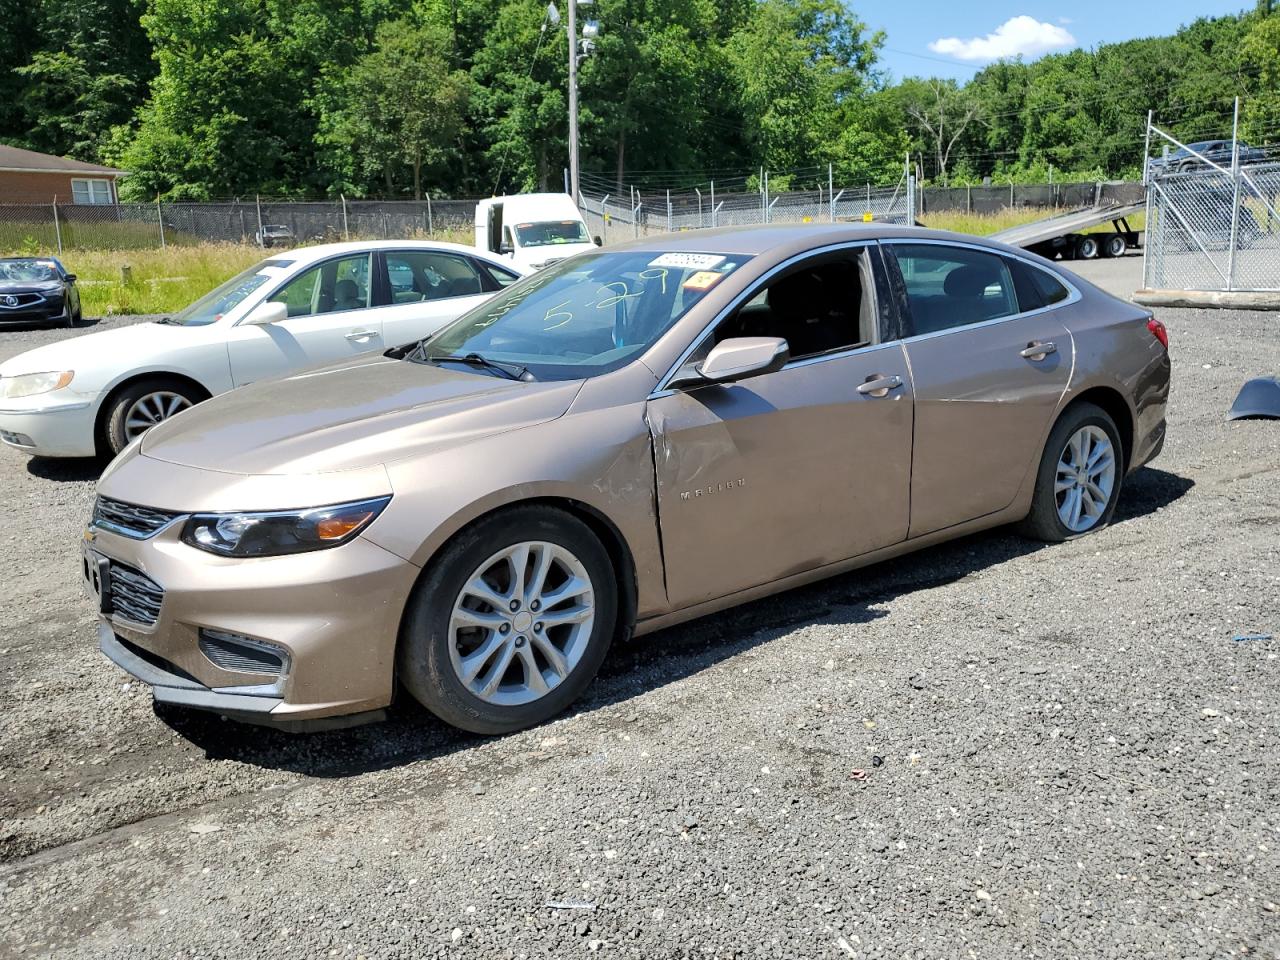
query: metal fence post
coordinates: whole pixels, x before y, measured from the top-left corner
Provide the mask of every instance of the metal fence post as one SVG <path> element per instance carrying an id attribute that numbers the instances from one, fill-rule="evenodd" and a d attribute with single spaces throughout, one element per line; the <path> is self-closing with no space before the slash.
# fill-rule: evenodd
<path id="1" fill-rule="evenodd" d="M 63 252 L 63 248 L 61 232 L 56 199 L 56 196 L 52 205 L 53 213 L 53 221 L 55 228 L 56 246 L 59 257 L 61 257 Z"/>
<path id="2" fill-rule="evenodd" d="M 160 196 L 161 195 L 157 194 L 156 205 L 157 219 L 159 231 L 160 246 L 163 251 L 166 247 L 166 241 Z"/>
<path id="3" fill-rule="evenodd" d="M 1240 205 L 1240 192 L 1241 174 L 1239 160 L 1238 124 L 1239 120 L 1239 97 L 1235 97 L 1232 139 L 1232 178 L 1233 184 L 1232 211 L 1228 252 L 1228 261 L 1226 281 L 1226 288 L 1229 292 L 1234 289 L 1234 275 L 1238 237 Z"/>
<path id="4" fill-rule="evenodd" d="M 668 188 L 666 192 L 667 212 L 667 224 L 666 229 L 668 233 L 672 231 L 672 206 L 671 202 L 670 189 Z"/>
<path id="5" fill-rule="evenodd" d="M 701 228 L 704 226 L 703 219 L 703 198 L 700 189 L 695 187 L 694 190 L 698 198 L 698 227 Z"/>
<path id="6" fill-rule="evenodd" d="M 426 196 L 427 209 L 428 231 L 428 236 L 434 236 L 433 215 L 430 196 L 428 192 Z"/>
<path id="7" fill-rule="evenodd" d="M 255 201 L 257 221 L 257 242 L 260 247 L 265 247 L 263 231 L 262 215 L 261 210 L 260 195 L 255 194 Z"/>
<path id="8" fill-rule="evenodd" d="M 340 195 L 342 212 L 344 239 L 349 241 L 350 237 L 349 232 L 348 216 L 347 209 L 347 204 L 345 199 L 345 195 Z"/>
<path id="9" fill-rule="evenodd" d="M 716 225 L 716 213 L 715 192 L 714 183 L 713 179 L 710 183 L 710 196 L 711 218 L 711 226 L 713 229 Z"/>

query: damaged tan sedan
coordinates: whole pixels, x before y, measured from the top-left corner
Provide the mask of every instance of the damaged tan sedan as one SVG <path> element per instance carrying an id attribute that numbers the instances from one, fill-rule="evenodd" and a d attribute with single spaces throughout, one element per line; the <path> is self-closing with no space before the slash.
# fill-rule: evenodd
<path id="1" fill-rule="evenodd" d="M 514 285 L 427 340 L 235 391 L 161 423 L 129 446 L 104 474 L 83 550 L 84 574 L 101 610 L 100 647 L 111 660 L 152 687 L 157 701 L 295 729 L 378 718 L 402 688 L 448 723 L 483 734 L 511 731 L 547 720 L 583 694 L 613 642 L 981 529 L 1016 522 L 1028 535 L 1056 542 L 1092 532 L 1109 522 L 1126 475 L 1157 455 L 1163 442 L 1170 369 L 1165 328 L 1151 316 L 1033 255 L 971 238 L 904 227 L 835 225 L 710 231 L 661 236 L 571 258 Z"/>

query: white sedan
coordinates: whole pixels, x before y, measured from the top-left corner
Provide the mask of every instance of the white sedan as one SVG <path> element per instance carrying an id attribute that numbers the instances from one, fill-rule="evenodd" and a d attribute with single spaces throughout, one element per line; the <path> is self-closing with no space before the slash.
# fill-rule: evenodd
<path id="1" fill-rule="evenodd" d="M 236 276 L 173 317 L 77 337 L 31 350 L 0 365 L 0 441 L 32 456 L 71 457 L 116 453 L 151 426 L 209 397 L 256 380 L 405 343 L 427 336 L 525 274 L 524 269 L 477 249 L 454 244 L 414 241 L 384 241 L 322 245 L 279 253 Z"/>

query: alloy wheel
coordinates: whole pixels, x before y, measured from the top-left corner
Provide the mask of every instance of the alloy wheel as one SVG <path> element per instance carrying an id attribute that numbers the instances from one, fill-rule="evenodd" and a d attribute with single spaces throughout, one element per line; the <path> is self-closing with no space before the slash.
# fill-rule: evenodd
<path id="1" fill-rule="evenodd" d="M 1075 533 L 1083 533 L 1095 526 L 1104 515 L 1114 493 L 1116 472 L 1115 450 L 1108 434 L 1096 425 L 1085 425 L 1072 434 L 1059 458 L 1054 489 L 1059 519 L 1067 529 Z"/>
<path id="2" fill-rule="evenodd" d="M 160 390 L 140 396 L 127 411 L 124 423 L 125 440 L 131 441 L 157 424 L 190 407 L 192 403 L 188 398 L 179 393 L 166 390 Z"/>
<path id="3" fill-rule="evenodd" d="M 517 706 L 538 700 L 560 685 L 579 663 L 589 644 L 596 613 L 593 586 L 585 565 L 570 551 L 559 545 L 542 541 L 525 541 L 493 554 L 470 575 L 455 600 L 449 623 L 450 658 L 457 677 L 470 693 L 486 703 L 501 706 Z"/>

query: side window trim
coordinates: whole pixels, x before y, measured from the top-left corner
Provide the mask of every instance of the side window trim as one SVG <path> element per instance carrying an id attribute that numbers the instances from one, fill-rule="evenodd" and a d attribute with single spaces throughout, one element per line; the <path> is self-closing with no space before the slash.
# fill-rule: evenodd
<path id="1" fill-rule="evenodd" d="M 486 274 L 476 259 L 462 252 L 432 248 L 423 248 L 419 249 L 389 249 L 382 251 L 383 267 L 381 271 L 382 281 L 386 286 L 387 306 L 412 306 L 426 301 L 412 301 L 402 304 L 393 303 L 388 259 L 397 254 L 405 256 L 430 255 L 456 259 L 473 272 L 481 289 L 480 293 L 488 292 Z M 443 297 L 432 298 L 433 301 L 441 301 L 476 295 L 471 293 L 464 293 Z"/>
<path id="2" fill-rule="evenodd" d="M 253 306 L 268 302 L 286 287 L 309 272 L 333 262 L 352 259 L 362 254 L 350 251 L 344 255 L 338 255 L 308 264 L 285 279 L 258 300 Z M 300 319 L 304 316 L 326 316 L 357 312 L 377 306 L 372 295 L 368 306 L 341 311 L 327 311 L 323 314 L 312 313 L 289 319 Z M 363 255 L 369 264 L 368 270 L 374 270 L 374 251 L 365 251 Z M 244 321 L 242 316 L 233 326 L 238 326 Z M 371 272 L 370 281 L 372 286 L 376 279 Z M 245 315 L 252 311 L 252 307 Z"/>
<path id="3" fill-rule="evenodd" d="M 1068 290 L 1068 297 L 1058 302 L 1034 309 L 988 320 L 920 334 L 914 333 L 914 323 L 907 300 L 905 282 L 895 252 L 886 257 L 886 267 L 890 262 L 900 293 L 898 299 L 906 313 L 903 319 L 903 342 L 907 343 L 1008 322 L 1029 317 L 1068 306 L 1078 302 L 1083 298 L 1077 287 L 1062 275 L 1044 268 L 1028 258 L 1011 251 L 995 250 L 983 245 L 957 241 L 904 237 L 883 239 L 882 246 L 891 249 L 896 245 L 931 245 L 969 249 L 998 257 L 1002 256 L 1025 264 L 1031 268 L 1048 273 Z"/>
<path id="4" fill-rule="evenodd" d="M 763 288 L 782 272 L 806 260 L 849 250 L 869 250 L 879 244 L 875 239 L 841 242 L 805 251 L 776 264 L 755 280 L 752 285 L 736 296 L 696 335 L 670 368 L 660 377 L 657 385 L 650 393 L 648 399 L 652 400 L 675 393 L 666 386 L 713 332 L 737 310 L 759 294 Z M 784 369 L 790 369 L 794 365 L 804 365 L 843 357 L 858 352 L 878 349 L 892 341 L 879 341 L 846 350 L 822 354 L 790 362 Z M 878 303 L 880 291 L 878 282 L 872 294 Z M 878 327 L 871 332 L 878 337 L 883 333 Z M 876 264 L 873 257 L 871 263 L 874 276 Z"/>

